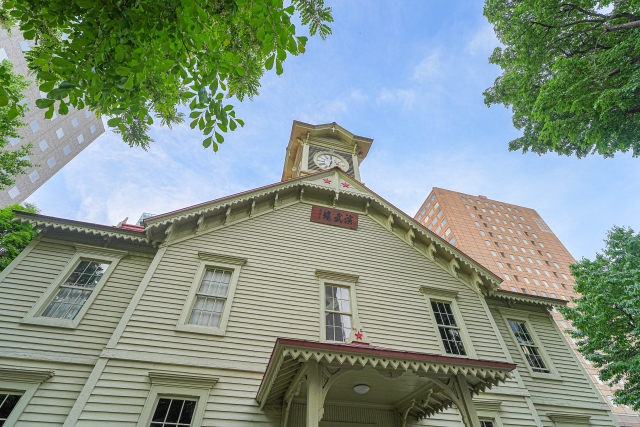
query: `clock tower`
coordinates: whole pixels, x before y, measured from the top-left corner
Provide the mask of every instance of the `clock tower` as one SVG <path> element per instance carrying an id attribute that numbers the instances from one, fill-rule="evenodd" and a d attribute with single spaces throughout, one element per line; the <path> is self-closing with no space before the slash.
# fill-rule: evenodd
<path id="1" fill-rule="evenodd" d="M 315 125 L 294 121 L 288 146 L 286 152 L 282 181 L 337 167 L 361 182 L 359 164 L 364 160 L 374 139 L 355 135 L 335 123 Z"/>

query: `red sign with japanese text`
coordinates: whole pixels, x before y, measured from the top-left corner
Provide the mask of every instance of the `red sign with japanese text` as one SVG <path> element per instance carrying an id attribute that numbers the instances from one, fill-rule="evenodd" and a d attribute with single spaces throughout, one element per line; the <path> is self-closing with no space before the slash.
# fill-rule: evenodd
<path id="1" fill-rule="evenodd" d="M 313 205 L 310 220 L 314 222 L 333 225 L 353 229 L 357 229 L 358 225 L 358 214 L 351 212 L 337 209 Z"/>

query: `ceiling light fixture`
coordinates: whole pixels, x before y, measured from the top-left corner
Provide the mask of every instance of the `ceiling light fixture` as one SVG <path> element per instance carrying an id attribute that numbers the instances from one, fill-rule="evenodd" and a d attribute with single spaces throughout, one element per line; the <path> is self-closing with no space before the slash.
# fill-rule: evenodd
<path id="1" fill-rule="evenodd" d="M 354 391 L 355 392 L 359 394 L 366 394 L 370 389 L 370 387 L 368 385 L 364 384 L 357 384 L 359 385 L 355 385 L 353 389 Z"/>

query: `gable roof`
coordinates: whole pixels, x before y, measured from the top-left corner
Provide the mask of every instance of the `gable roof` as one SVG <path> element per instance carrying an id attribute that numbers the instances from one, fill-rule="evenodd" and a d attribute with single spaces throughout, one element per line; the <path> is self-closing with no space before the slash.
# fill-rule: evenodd
<path id="1" fill-rule="evenodd" d="M 149 239 L 156 230 L 167 229 L 171 224 L 196 218 L 224 208 L 231 209 L 235 206 L 287 190 L 308 188 L 333 192 L 336 201 L 342 196 L 361 199 L 367 202 L 367 206 L 374 205 L 389 214 L 387 218 L 391 223 L 390 227 L 399 227 L 406 230 L 408 241 L 418 237 L 428 240 L 429 251 L 446 253 L 451 269 L 463 265 L 485 279 L 486 283 L 491 283 L 491 291 L 495 291 L 503 280 L 460 250 L 447 242 L 357 180 L 343 172 L 338 166 L 330 170 L 319 172 L 282 182 L 276 183 L 162 214 L 142 220 Z M 457 260 L 452 264 L 453 259 Z"/>

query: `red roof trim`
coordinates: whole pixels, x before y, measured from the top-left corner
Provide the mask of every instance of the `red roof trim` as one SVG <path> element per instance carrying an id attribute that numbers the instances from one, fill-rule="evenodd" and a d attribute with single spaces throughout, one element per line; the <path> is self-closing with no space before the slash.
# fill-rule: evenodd
<path id="1" fill-rule="evenodd" d="M 277 338 L 258 392 L 258 396 L 262 389 L 268 373 L 274 368 L 275 358 L 278 349 L 283 346 L 288 346 L 344 352 L 355 354 L 375 355 L 384 357 L 408 359 L 417 361 L 446 363 L 458 365 L 467 365 L 476 366 L 482 368 L 492 368 L 513 370 L 518 366 L 512 363 L 488 360 L 461 358 L 411 351 L 385 348 L 367 345 L 357 344 L 326 343 L 304 340 L 284 338 Z"/>

